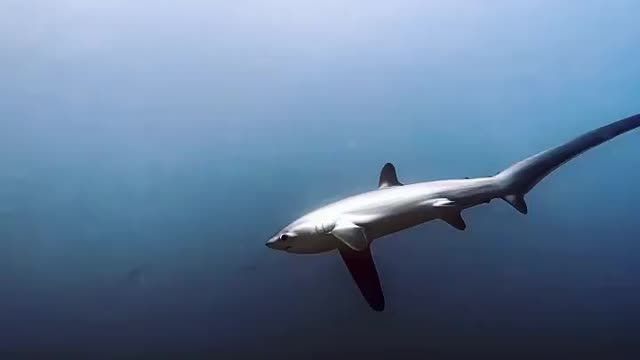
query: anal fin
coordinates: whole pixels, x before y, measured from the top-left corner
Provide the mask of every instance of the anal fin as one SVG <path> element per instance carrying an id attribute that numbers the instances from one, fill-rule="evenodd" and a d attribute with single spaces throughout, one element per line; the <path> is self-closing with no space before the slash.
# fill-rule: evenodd
<path id="1" fill-rule="evenodd" d="M 528 212 L 528 208 L 523 195 L 515 194 L 511 194 L 504 197 L 503 198 L 504 200 L 511 205 L 518 211 L 523 214 L 527 214 Z"/>
<path id="2" fill-rule="evenodd" d="M 371 307 L 376 311 L 383 311 L 385 306 L 385 301 L 377 270 L 369 247 L 362 251 L 356 251 L 344 248 L 340 250 L 340 254 L 352 277 L 356 283 L 361 293 Z"/>
<path id="3" fill-rule="evenodd" d="M 464 231 L 466 228 L 466 224 L 460 212 L 452 212 L 452 213 L 442 216 L 441 219 L 446 222 L 453 227 L 459 230 Z"/>

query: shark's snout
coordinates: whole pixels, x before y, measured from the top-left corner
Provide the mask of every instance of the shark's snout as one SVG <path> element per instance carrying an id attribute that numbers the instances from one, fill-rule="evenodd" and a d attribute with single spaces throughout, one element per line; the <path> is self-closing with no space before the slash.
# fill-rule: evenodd
<path id="1" fill-rule="evenodd" d="M 276 241 L 276 239 L 274 238 L 270 239 L 264 244 L 269 248 L 272 248 L 276 245 L 274 245 Z"/>
<path id="2" fill-rule="evenodd" d="M 291 237 L 290 236 L 285 234 L 285 235 L 276 236 L 268 240 L 265 245 L 270 248 L 276 250 L 285 251 L 289 252 L 293 245 L 291 241 Z"/>
<path id="3" fill-rule="evenodd" d="M 264 244 L 267 246 L 267 247 L 275 250 L 286 250 L 282 241 L 280 241 L 279 237 L 274 237 L 270 239 Z"/>

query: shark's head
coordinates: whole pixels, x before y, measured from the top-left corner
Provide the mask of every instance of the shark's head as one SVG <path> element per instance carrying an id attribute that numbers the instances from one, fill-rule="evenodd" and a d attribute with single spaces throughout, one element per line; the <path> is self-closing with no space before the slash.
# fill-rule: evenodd
<path id="1" fill-rule="evenodd" d="M 336 249 L 338 245 L 338 240 L 329 233 L 331 229 L 323 222 L 302 219 L 296 221 L 283 229 L 276 234 L 266 242 L 266 246 L 272 249 L 284 251 L 291 253 L 306 254 L 320 253 Z"/>

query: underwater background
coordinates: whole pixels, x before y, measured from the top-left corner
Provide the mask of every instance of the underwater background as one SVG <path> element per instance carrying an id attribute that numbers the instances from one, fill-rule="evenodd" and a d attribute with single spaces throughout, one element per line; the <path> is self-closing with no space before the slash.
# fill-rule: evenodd
<path id="1" fill-rule="evenodd" d="M 462 233 L 437 220 L 374 242 L 373 249 L 387 301 L 386 311 L 378 314 L 367 306 L 337 254 L 290 255 L 265 248 L 267 238 L 307 211 L 349 195 L 374 189 L 383 163 L 394 162 L 403 183 L 493 175 L 514 162 L 604 124 L 640 112 L 640 3 L 632 0 L 602 1 L 248 1 L 168 1 L 4 0 L 0 5 L 0 350 L 8 354 L 75 350 L 109 352 L 203 352 L 237 354 L 328 354 L 340 352 L 482 354 L 507 351 L 553 355 L 569 352 L 631 354 L 640 348 L 640 236 L 638 208 L 640 201 L 640 131 L 628 133 L 568 163 L 538 185 L 527 197 L 530 213 L 525 217 L 500 200 L 464 212 L 469 228 Z"/>

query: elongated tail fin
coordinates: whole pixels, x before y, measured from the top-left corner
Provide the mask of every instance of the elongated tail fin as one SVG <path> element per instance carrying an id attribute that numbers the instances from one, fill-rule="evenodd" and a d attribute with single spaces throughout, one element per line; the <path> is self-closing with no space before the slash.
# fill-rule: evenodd
<path id="1" fill-rule="evenodd" d="M 497 174 L 495 178 L 499 180 L 507 195 L 502 198 L 523 214 L 527 212 L 527 207 L 523 197 L 545 177 L 560 166 L 584 152 L 633 129 L 640 127 L 640 114 L 637 114 L 586 133 L 560 146 L 536 154 L 517 163 Z"/>

